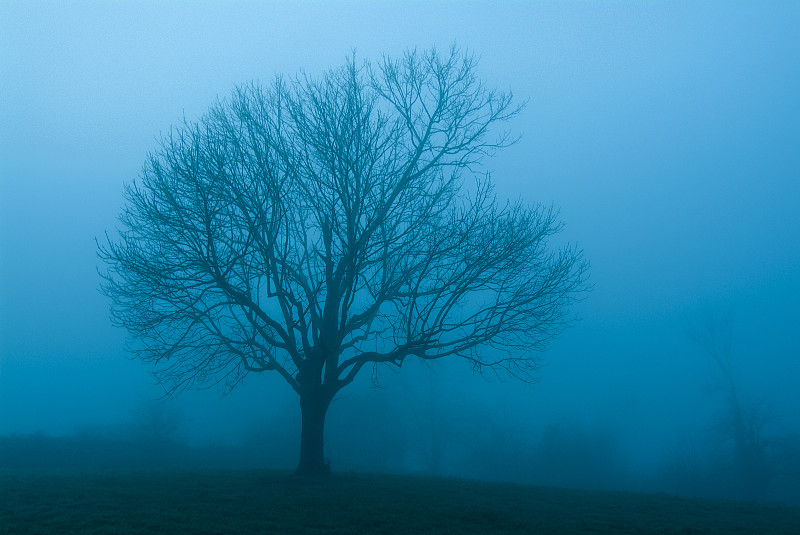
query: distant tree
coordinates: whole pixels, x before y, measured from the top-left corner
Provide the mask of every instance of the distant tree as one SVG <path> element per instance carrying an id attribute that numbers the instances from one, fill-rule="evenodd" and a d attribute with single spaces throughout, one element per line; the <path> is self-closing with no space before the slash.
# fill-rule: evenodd
<path id="1" fill-rule="evenodd" d="M 735 379 L 733 362 L 731 358 L 732 338 L 732 318 L 730 314 L 723 316 L 707 315 L 702 327 L 690 326 L 689 337 L 702 347 L 721 373 L 726 394 L 726 409 L 723 418 L 715 431 L 717 435 L 733 441 L 734 451 L 734 468 L 743 497 L 751 499 L 765 498 L 770 475 L 767 456 L 769 443 L 764 431 L 771 418 L 771 410 L 763 400 L 752 399 L 744 397 Z"/>
<path id="2" fill-rule="evenodd" d="M 268 88 L 253 84 L 237 88 L 229 98 L 218 102 L 197 122 L 184 121 L 161 140 L 160 148 L 147 159 L 139 180 L 127 186 L 120 231 L 98 247 L 105 265 L 103 291 L 112 299 L 112 319 L 132 334 L 131 350 L 150 363 L 171 393 L 197 384 L 220 383 L 231 389 L 249 372 L 277 372 L 299 396 L 302 417 L 299 473 L 317 474 L 329 471 L 322 450 L 325 415 L 332 399 L 366 367 L 399 366 L 410 356 L 425 359 L 460 357 L 481 370 L 501 370 L 526 380 L 538 369 L 538 353 L 569 320 L 568 306 L 585 287 L 586 265 L 576 248 L 551 250 L 547 239 L 561 228 L 554 208 L 496 203 L 489 176 L 478 171 L 483 157 L 515 141 L 506 134 L 491 137 L 491 128 L 519 112 L 510 94 L 489 89 L 476 75 L 476 59 L 454 47 L 447 53 L 409 51 L 399 60 L 385 58 L 375 66 L 350 60 L 319 78 L 276 79 Z"/>
<path id="3" fill-rule="evenodd" d="M 443 382 L 438 373 L 429 362 L 423 361 L 424 365 L 416 375 L 412 384 L 406 386 L 403 393 L 404 403 L 408 413 L 413 416 L 412 423 L 415 430 L 417 452 L 420 457 L 425 470 L 430 475 L 441 476 L 443 472 L 444 462 L 448 455 L 451 445 L 459 439 L 455 417 L 445 409 L 445 400 L 443 394 Z M 463 402 L 460 408 L 464 409 Z"/>
<path id="4" fill-rule="evenodd" d="M 134 410 L 133 419 L 133 425 L 134 431 L 138 437 L 156 444 L 161 444 L 175 440 L 181 429 L 183 422 L 183 415 L 166 400 L 156 400 L 152 399 L 138 403 Z"/>

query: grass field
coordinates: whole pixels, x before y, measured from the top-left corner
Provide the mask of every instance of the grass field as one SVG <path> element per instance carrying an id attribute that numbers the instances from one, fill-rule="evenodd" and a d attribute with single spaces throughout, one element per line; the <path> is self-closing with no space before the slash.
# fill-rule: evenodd
<path id="1" fill-rule="evenodd" d="M 191 471 L 110 472 L 0 475 L 0 534 L 29 534 L 258 533 L 379 533 L 643 533 L 800 534 L 800 507 L 679 498 L 667 495 L 579 491 L 451 479 L 345 474 L 322 479 L 307 479 L 280 472 L 260 471 Z"/>

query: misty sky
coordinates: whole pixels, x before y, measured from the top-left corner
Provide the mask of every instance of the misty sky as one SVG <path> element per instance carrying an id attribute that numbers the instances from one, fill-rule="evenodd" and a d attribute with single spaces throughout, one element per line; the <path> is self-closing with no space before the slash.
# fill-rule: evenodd
<path id="1" fill-rule="evenodd" d="M 685 334 L 686 322 L 710 311 L 733 311 L 735 368 L 744 390 L 773 399 L 783 421 L 796 427 L 800 408 L 800 307 L 800 2 L 774 2 L 384 2 L 4 2 L 0 3 L 0 433 L 67 433 L 123 421 L 137 402 L 158 395 L 143 364 L 125 359 L 125 333 L 110 326 L 107 299 L 100 295 L 95 239 L 115 228 L 124 183 L 135 179 L 158 137 L 184 116 L 192 121 L 240 83 L 305 71 L 313 76 L 341 64 L 353 50 L 360 59 L 400 54 L 405 49 L 460 44 L 480 55 L 479 71 L 489 85 L 512 90 L 528 107 L 508 126 L 523 139 L 488 162 L 500 196 L 558 205 L 565 227 L 557 241 L 577 244 L 591 263 L 592 292 L 576 309 L 583 319 L 553 343 L 538 385 L 488 382 L 464 372 L 454 389 L 484 404 L 510 407 L 536 422 L 564 421 L 620 427 L 634 448 L 660 448 L 677 433 L 700 426 L 716 408 L 715 369 Z M 220 437 L 286 406 L 271 399 L 291 399 L 287 387 L 274 377 L 255 377 L 239 391 L 218 402 L 215 391 L 187 395 L 184 400 L 198 433 Z"/>

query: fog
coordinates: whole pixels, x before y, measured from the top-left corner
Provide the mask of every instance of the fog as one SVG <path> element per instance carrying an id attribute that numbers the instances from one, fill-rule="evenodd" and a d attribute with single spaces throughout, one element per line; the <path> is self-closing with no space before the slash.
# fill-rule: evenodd
<path id="1" fill-rule="evenodd" d="M 664 475 L 690 451 L 724 451 L 719 424 L 728 402 L 724 373 L 688 333 L 711 316 L 731 325 L 731 363 L 739 394 L 770 407 L 762 436 L 795 443 L 800 429 L 800 352 L 795 338 L 800 329 L 800 72 L 799 7 L 789 2 L 594 2 L 446 2 L 214 3 L 48 3 L 11 1 L 0 4 L 0 436 L 105 434 L 140 428 L 153 401 L 163 394 L 145 366 L 125 353 L 126 333 L 111 326 L 108 299 L 100 294 L 96 240 L 116 229 L 124 185 L 136 178 L 159 136 L 184 118 L 194 120 L 239 83 L 305 72 L 313 76 L 340 65 L 352 53 L 363 60 L 457 42 L 480 56 L 479 72 L 490 85 L 509 90 L 527 106 L 507 127 L 523 138 L 486 162 L 500 197 L 556 205 L 565 225 L 556 242 L 577 244 L 590 262 L 591 290 L 574 309 L 581 319 L 552 342 L 536 384 L 476 376 L 463 362 L 408 363 L 399 371 L 384 370 L 374 383 L 368 370 L 333 403 L 326 425 L 327 448 L 334 470 L 394 471 L 536 482 L 566 486 L 671 490 Z M 215 389 L 185 393 L 168 401 L 170 439 L 198 446 L 249 447 L 251 465 L 294 468 L 299 440 L 299 410 L 294 392 L 276 375 L 253 375 L 228 396 Z M 574 448 L 571 472 L 546 457 Z M 775 498 L 800 499 L 797 486 Z"/>

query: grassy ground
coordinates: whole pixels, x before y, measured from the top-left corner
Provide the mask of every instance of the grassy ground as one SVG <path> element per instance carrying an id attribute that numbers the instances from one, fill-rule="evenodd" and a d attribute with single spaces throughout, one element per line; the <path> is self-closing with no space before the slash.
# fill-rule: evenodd
<path id="1" fill-rule="evenodd" d="M 0 534 L 54 534 L 227 533 L 236 534 L 259 533 L 378 533 L 683 533 L 758 534 L 800 533 L 800 507 L 688 499 L 662 495 L 564 490 L 460 480 L 374 475 L 337 475 L 320 480 L 300 478 L 286 473 L 262 471 L 156 471 L 142 472 L 0 475 Z"/>

